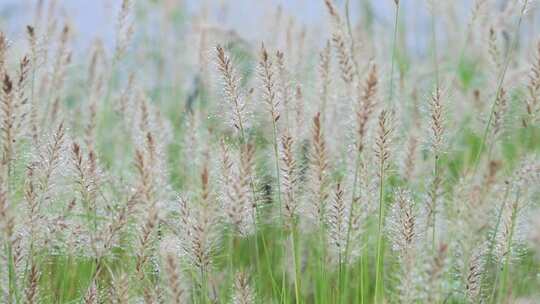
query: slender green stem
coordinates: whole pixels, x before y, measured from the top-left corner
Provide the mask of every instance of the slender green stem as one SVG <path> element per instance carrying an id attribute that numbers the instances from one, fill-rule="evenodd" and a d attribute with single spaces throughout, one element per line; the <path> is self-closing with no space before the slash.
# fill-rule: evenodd
<path id="1" fill-rule="evenodd" d="M 343 258 L 341 252 L 339 252 L 338 255 L 338 286 L 336 291 L 337 293 L 337 301 L 338 303 L 342 303 L 343 297 L 342 299 L 343 281 Z"/>
<path id="2" fill-rule="evenodd" d="M 277 182 L 277 192 L 279 211 L 280 213 L 280 217 L 283 223 L 282 208 L 281 191 L 280 176 L 279 155 L 278 149 L 277 128 L 275 120 L 272 121 L 273 127 L 273 145 L 275 161 L 276 174 Z"/>
<path id="3" fill-rule="evenodd" d="M 510 191 L 509 192 L 510 188 L 508 184 L 505 191 L 504 197 L 498 212 L 495 228 L 491 237 L 489 250 L 487 256 L 487 260 L 488 262 L 492 260 L 493 253 L 495 246 L 495 241 L 501 221 L 504 207 L 506 205 L 508 196 Z M 499 275 L 499 271 L 497 271 L 493 286 L 492 291 L 490 294 L 489 303 L 492 303 L 492 300 L 495 296 L 496 291 L 496 287 Z"/>
<path id="4" fill-rule="evenodd" d="M 434 189 L 435 193 L 433 193 L 433 200 L 432 205 L 433 203 L 432 209 L 433 207 L 432 214 L 432 251 L 435 255 L 436 249 L 436 226 L 437 208 L 437 204 L 439 181 L 440 176 L 439 175 L 439 156 L 437 153 L 434 158 L 434 181 L 436 189 Z"/>
<path id="5" fill-rule="evenodd" d="M 358 179 L 360 163 L 361 163 L 361 151 L 358 151 L 355 163 L 354 178 L 353 177 L 352 194 L 350 204 L 348 220 L 347 227 L 347 234 L 346 239 L 344 256 L 341 262 L 341 254 L 340 257 L 340 261 L 339 265 L 340 269 L 340 279 L 341 277 L 341 273 L 342 263 L 348 264 L 349 259 L 350 247 L 350 241 L 352 226 L 352 220 L 355 210 L 355 203 Z M 344 285 L 346 285 L 348 280 L 348 272 L 346 269 L 345 272 Z"/>
<path id="6" fill-rule="evenodd" d="M 369 288 L 369 275 L 368 266 L 367 264 L 369 255 L 368 252 L 369 249 L 368 246 L 364 246 L 363 252 L 360 258 L 361 270 L 361 298 L 360 300 L 362 304 L 365 302 L 366 294 L 368 292 Z M 365 237 L 364 240 L 366 239 Z"/>
<path id="7" fill-rule="evenodd" d="M 201 285 L 200 292 L 201 290 L 201 299 L 200 297 L 201 303 L 205 303 L 205 304 L 210 302 L 208 298 L 208 294 L 207 275 L 206 270 L 203 268 L 205 267 L 200 267 Z"/>
<path id="8" fill-rule="evenodd" d="M 316 292 L 318 293 L 317 298 L 318 303 L 326 303 L 326 291 L 327 293 L 326 285 L 327 279 L 325 266 L 326 258 L 326 237 L 325 239 L 326 232 L 324 228 L 324 223 L 321 222 L 319 225 L 319 233 L 318 237 L 319 241 L 318 254 L 318 272 L 319 270 L 318 277 L 317 288 Z"/>
<path id="9" fill-rule="evenodd" d="M 384 256 L 383 247 L 383 235 L 384 209 L 384 162 L 381 160 L 379 175 L 379 215 L 378 222 L 377 245 L 377 254 L 376 269 L 375 292 L 375 303 L 379 303 L 382 302 L 383 292 L 382 288 L 383 282 L 383 254 Z"/>
<path id="10" fill-rule="evenodd" d="M 396 52 L 397 36 L 398 32 L 399 10 L 399 3 L 398 1 L 396 5 L 395 16 L 394 24 L 393 41 L 392 45 L 391 66 L 390 76 L 389 99 L 389 103 L 391 104 L 393 103 L 394 85 L 394 71 Z"/>
<path id="11" fill-rule="evenodd" d="M 296 304 L 297 304 L 301 303 L 300 292 L 300 279 L 298 265 L 297 243 L 296 236 L 296 224 L 295 226 L 291 232 L 290 239 L 292 249 L 293 253 L 293 257 L 294 277 L 295 301 Z"/>

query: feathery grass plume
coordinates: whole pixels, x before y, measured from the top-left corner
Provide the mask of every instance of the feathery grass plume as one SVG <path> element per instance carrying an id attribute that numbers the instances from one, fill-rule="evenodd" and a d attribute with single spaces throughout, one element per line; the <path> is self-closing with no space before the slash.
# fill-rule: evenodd
<path id="1" fill-rule="evenodd" d="M 313 118 L 311 143 L 308 158 L 308 178 L 309 192 L 307 201 L 308 205 L 307 207 L 309 216 L 313 219 L 316 224 L 322 227 L 324 226 L 324 213 L 329 195 L 330 173 L 327 146 L 323 130 L 320 111 Z"/>
<path id="2" fill-rule="evenodd" d="M 131 0 L 122 0 L 121 7 L 117 17 L 116 32 L 116 47 L 114 57 L 116 61 L 122 58 L 131 42 L 134 32 L 133 9 L 133 4 Z"/>
<path id="3" fill-rule="evenodd" d="M 254 304 L 256 300 L 255 292 L 253 290 L 250 285 L 249 278 L 246 272 L 237 272 L 234 282 L 233 291 L 232 302 L 230 303 L 237 304 Z"/>
<path id="4" fill-rule="evenodd" d="M 278 121 L 280 117 L 279 108 L 280 103 L 277 97 L 275 78 L 274 64 L 268 52 L 263 43 L 261 46 L 258 72 L 260 81 L 262 86 L 263 99 L 267 106 L 267 109 L 274 124 Z"/>
<path id="5" fill-rule="evenodd" d="M 31 62 L 28 55 L 24 55 L 20 61 L 18 71 L 16 84 L 15 89 L 15 93 L 16 103 L 21 107 L 25 107 L 28 101 L 28 98 L 26 90 L 28 85 L 29 79 L 29 75 L 31 67 Z M 19 115 L 24 116 L 27 114 L 26 111 Z"/>
<path id="6" fill-rule="evenodd" d="M 301 86 L 297 84 L 294 99 L 295 102 L 294 107 L 294 127 L 292 131 L 298 142 L 302 142 L 306 136 L 306 132 L 304 127 L 305 125 L 305 110 L 304 98 Z"/>
<path id="7" fill-rule="evenodd" d="M 155 195 L 153 181 L 148 180 L 148 172 L 147 167 L 151 164 L 150 159 L 147 159 L 139 153 L 136 154 L 136 165 L 138 168 L 141 180 L 139 184 L 138 192 L 140 190 L 142 195 L 141 200 L 144 205 L 144 213 L 139 223 L 139 232 L 137 236 L 136 264 L 135 269 L 138 278 L 144 287 L 143 292 L 144 297 L 147 302 L 156 297 L 154 286 L 149 283 L 152 279 L 148 274 L 146 269 L 152 260 L 155 253 L 156 243 L 159 242 L 158 233 L 159 216 L 158 209 L 158 199 Z M 152 136 L 148 136 L 148 142 L 152 140 Z"/>
<path id="8" fill-rule="evenodd" d="M 436 88 L 430 99 L 429 105 L 430 109 L 430 144 L 432 153 L 436 156 L 440 154 L 443 147 L 444 141 L 445 132 L 444 109 L 442 102 L 441 90 L 438 88 Z"/>
<path id="9" fill-rule="evenodd" d="M 158 211 L 154 203 L 147 212 L 147 215 L 140 230 L 137 241 L 136 264 L 135 268 L 137 276 L 143 285 L 144 286 L 143 291 L 144 298 L 147 303 L 150 303 L 149 299 L 152 299 L 156 297 L 155 292 L 150 283 L 146 283 L 151 279 L 146 272 L 146 268 L 149 262 L 150 263 L 153 256 L 154 247 L 154 243 L 157 237 L 157 227 L 159 219 L 158 215 Z"/>
<path id="10" fill-rule="evenodd" d="M 226 54 L 224 49 L 219 44 L 216 48 L 217 66 L 222 78 L 223 83 L 223 93 L 225 98 L 231 109 L 229 113 L 231 121 L 234 127 L 239 130 L 242 141 L 246 141 L 245 134 L 247 110 L 245 100 L 242 96 L 240 90 L 240 78 L 236 70 L 233 65 L 231 58 Z"/>
<path id="11" fill-rule="evenodd" d="M 417 263 L 418 261 L 418 246 L 420 237 L 419 224 L 419 220 L 415 206 L 410 192 L 403 189 L 398 189 L 395 194 L 395 200 L 389 214 L 388 232 L 388 236 L 392 243 L 392 250 L 397 253 L 401 269 L 400 276 L 399 293 L 400 303 L 415 303 L 419 298 L 419 286 L 417 286 L 417 276 L 419 276 Z"/>
<path id="12" fill-rule="evenodd" d="M 183 298 L 184 290 L 181 285 L 180 269 L 176 261 L 176 257 L 172 254 L 168 254 L 166 257 L 166 264 L 165 269 L 168 274 L 168 278 L 167 282 L 168 286 L 168 294 L 170 303 L 178 304 L 183 303 Z"/>
<path id="13" fill-rule="evenodd" d="M 528 76 L 529 80 L 527 86 L 526 110 L 527 116 L 526 120 L 524 122 L 526 126 L 529 123 L 535 123 L 538 121 L 538 117 L 540 110 L 540 41 L 538 41 L 534 59 Z"/>
<path id="14" fill-rule="evenodd" d="M 79 194 L 80 198 L 87 222 L 86 225 L 88 226 L 92 252 L 95 257 L 99 257 L 101 254 L 97 249 L 102 246 L 97 246 L 98 241 L 101 237 L 98 231 L 99 223 L 98 216 L 99 212 L 98 199 L 98 195 L 101 184 L 101 174 L 98 165 L 97 157 L 94 151 L 89 150 L 85 158 L 85 154 L 78 143 L 74 142 L 72 145 L 71 154 L 71 161 L 75 172 L 74 183 L 76 186 L 76 190 Z"/>
<path id="15" fill-rule="evenodd" d="M 482 279 L 485 269 L 485 250 L 483 244 L 474 250 L 472 255 L 469 260 L 467 268 L 465 274 L 465 294 L 467 299 L 469 303 L 478 303 L 482 301 L 481 287 L 482 283 Z"/>
<path id="16" fill-rule="evenodd" d="M 411 194 L 409 191 L 402 189 L 398 189 L 395 194 L 394 202 L 389 215 L 389 237 L 393 244 L 392 248 L 398 253 L 403 262 L 406 262 L 404 266 L 411 262 L 412 256 L 415 252 L 417 243 L 420 236 L 418 224 L 418 219 Z"/>
<path id="17" fill-rule="evenodd" d="M 280 101 L 279 103 L 282 108 L 280 112 L 284 113 L 285 117 L 285 124 L 287 128 L 290 128 L 290 119 L 289 114 L 291 107 L 292 93 L 290 77 L 285 58 L 283 52 L 278 50 L 275 55 L 276 59 L 277 77 L 277 97 Z"/>
<path id="18" fill-rule="evenodd" d="M 393 111 L 384 109 L 380 113 L 378 119 L 378 127 L 375 142 L 375 154 L 378 164 L 378 170 L 377 175 L 379 182 L 379 195 L 378 218 L 377 247 L 377 253 L 375 291 L 375 301 L 378 302 L 384 297 L 382 286 L 384 278 L 383 259 L 384 254 L 383 249 L 383 226 L 385 213 L 384 198 L 384 183 L 386 176 L 385 176 L 390 166 L 390 160 L 391 154 L 390 150 L 391 144 L 391 139 L 393 128 Z"/>
<path id="19" fill-rule="evenodd" d="M 82 111 L 88 113 L 89 117 L 85 127 L 85 143 L 90 149 L 94 149 L 95 144 L 96 130 L 97 124 L 96 117 L 98 110 L 98 100 L 102 97 L 103 93 L 105 77 L 104 73 L 105 59 L 104 49 L 102 44 L 99 40 L 93 43 L 93 49 L 88 69 L 87 83 L 88 87 L 88 107 L 87 111 Z"/>
<path id="20" fill-rule="evenodd" d="M 325 217 L 326 221 L 328 238 L 333 252 L 336 256 L 338 260 L 337 263 L 342 264 L 346 248 L 347 236 L 347 226 L 349 215 L 349 210 L 346 205 L 344 198 L 344 191 L 340 182 L 338 182 L 333 192 L 333 196 L 328 205 Z"/>
<path id="21" fill-rule="evenodd" d="M 98 257 L 98 263 L 102 263 L 104 257 L 114 246 L 118 245 L 122 233 L 128 224 L 129 220 L 131 220 L 135 212 L 136 207 L 139 202 L 139 193 L 135 192 L 129 194 L 126 201 L 116 212 L 112 214 L 111 220 L 107 222 L 102 230 L 101 250 Z M 102 266 L 98 264 L 97 269 L 100 270 Z"/>
<path id="22" fill-rule="evenodd" d="M 232 226 L 235 232 L 241 235 L 247 235 L 252 232 L 255 224 L 252 212 L 256 205 L 250 185 L 251 179 L 253 175 L 254 159 L 254 146 L 251 144 L 246 144 L 241 147 L 239 160 L 236 162 L 231 158 L 229 148 L 222 139 L 220 146 L 221 154 L 221 181 L 224 193 L 221 198 L 223 211 L 224 210 L 226 223 Z"/>
<path id="23" fill-rule="evenodd" d="M 431 226 L 432 234 L 432 250 L 436 251 L 436 219 L 438 211 L 441 192 L 442 176 L 439 162 L 444 143 L 445 132 L 444 110 L 440 88 L 437 87 L 431 97 L 429 105 L 430 105 L 430 129 L 431 135 L 430 139 L 431 151 L 434 157 L 433 173 L 428 188 L 426 208 L 428 220 L 426 229 Z"/>
<path id="24" fill-rule="evenodd" d="M 25 303 L 30 304 L 38 303 L 39 295 L 38 284 L 40 276 L 40 274 L 39 270 L 37 266 L 34 262 L 31 262 L 30 271 L 29 270 L 28 281 L 24 291 L 25 297 Z"/>
<path id="25" fill-rule="evenodd" d="M 28 25 L 26 27 L 26 32 L 28 43 L 30 47 L 31 55 L 32 67 L 36 67 L 38 48 L 38 43 L 34 26 Z"/>
<path id="26" fill-rule="evenodd" d="M 134 92 L 135 82 L 135 73 L 130 73 L 128 77 L 127 83 L 125 87 L 121 92 L 118 98 L 118 103 L 116 104 L 115 111 L 123 118 L 123 122 L 126 122 L 128 113 L 129 115 L 128 109 L 132 104 L 134 98 L 136 94 Z"/>
<path id="27" fill-rule="evenodd" d="M 203 293 L 202 297 L 206 297 L 206 281 L 213 259 L 213 254 L 218 245 L 217 222 L 215 211 L 212 205 L 201 204 L 200 206 L 193 205 L 193 201 L 189 203 L 185 198 L 179 196 L 180 218 L 180 225 L 177 234 L 180 240 L 181 251 L 182 255 L 190 265 L 197 271 L 197 275 L 200 276 L 198 285 L 201 293 Z M 202 178 L 206 180 L 204 173 Z"/>
<path id="28" fill-rule="evenodd" d="M 0 95 L 0 115 L 0 129 L 3 141 L 2 146 L 2 162 L 6 169 L 10 170 L 12 159 L 17 155 L 16 150 L 16 146 L 17 142 L 24 133 L 27 111 L 27 107 L 26 87 L 28 79 L 28 74 L 30 67 L 29 57 L 25 56 L 20 61 L 17 77 L 15 84 L 8 74 L 4 72 L 3 76 L 2 91 Z"/>
<path id="29" fill-rule="evenodd" d="M 359 154 L 364 150 L 364 143 L 369 121 L 376 106 L 376 99 L 378 80 L 376 64 L 371 64 L 368 75 L 363 84 L 358 86 L 358 100 L 356 110 L 356 147 Z"/>
<path id="30" fill-rule="evenodd" d="M 34 168 L 31 164 L 27 168 L 27 172 L 25 182 L 24 194 L 25 202 L 27 203 L 28 207 L 27 223 L 28 229 L 28 236 L 30 244 L 30 248 L 29 252 L 30 256 L 33 254 L 33 244 L 36 237 L 36 225 L 40 218 L 42 217 L 39 209 L 40 205 L 40 201 L 38 199 L 38 194 L 35 185 Z"/>
<path id="31" fill-rule="evenodd" d="M 334 46 L 336 52 L 342 80 L 344 81 L 348 89 L 352 89 L 353 82 L 356 74 L 353 60 L 352 55 L 350 52 L 344 31 L 344 27 L 342 19 L 339 13 L 334 5 L 332 0 L 325 0 L 326 7 L 329 14 L 332 20 L 333 29 L 332 38 L 332 42 Z"/>
<path id="32" fill-rule="evenodd" d="M 410 134 L 408 138 L 407 143 L 406 152 L 403 167 L 402 175 L 405 181 L 410 184 L 414 180 L 417 163 L 417 157 L 418 159 L 417 153 L 419 142 L 419 140 L 416 134 Z"/>
<path id="33" fill-rule="evenodd" d="M 319 106 L 318 111 L 324 115 L 327 111 L 327 106 L 330 96 L 330 88 L 332 83 L 330 74 L 332 65 L 331 56 L 331 45 L 330 41 L 327 41 L 322 51 L 320 52 L 319 57 L 318 69 L 319 77 L 319 86 L 320 102 Z"/>
<path id="34" fill-rule="evenodd" d="M 34 254 L 34 242 L 41 244 L 43 240 L 48 238 L 47 234 L 47 230 L 40 229 L 43 225 L 47 225 L 45 216 L 43 216 L 43 206 L 49 207 L 55 196 L 57 190 L 61 184 L 61 179 L 62 171 L 65 170 L 67 150 L 65 129 L 62 122 L 60 123 L 48 141 L 47 141 L 35 152 L 36 156 L 27 166 L 25 181 L 24 194 L 25 202 L 27 206 L 26 223 L 30 245 L 30 254 Z"/>
<path id="35" fill-rule="evenodd" d="M 137 179 L 135 187 L 137 193 L 140 193 L 141 206 L 142 210 L 141 217 L 138 223 L 139 227 L 139 232 L 137 236 L 137 242 L 136 265 L 135 269 L 138 278 L 143 285 L 143 295 L 146 301 L 150 301 L 156 297 L 156 286 L 151 276 L 147 273 L 146 269 L 151 261 L 152 263 L 159 240 L 158 236 L 159 212 L 159 204 L 163 197 L 163 190 L 165 180 L 160 163 L 161 151 L 160 143 L 156 139 L 154 135 L 148 114 L 143 110 L 147 107 L 143 107 L 141 115 L 140 128 L 141 132 L 145 132 L 144 141 L 136 147 L 134 164 L 137 174 Z"/>
<path id="36" fill-rule="evenodd" d="M 113 304 L 128 304 L 130 299 L 129 288 L 130 284 L 129 283 L 129 277 L 125 273 L 121 273 L 118 275 L 113 275 L 112 280 L 110 292 L 110 299 Z"/>
<path id="37" fill-rule="evenodd" d="M 390 164 L 392 135 L 394 128 L 394 114 L 392 110 L 382 109 L 378 117 L 378 126 L 376 135 L 374 152 L 377 159 L 379 172 L 378 173 L 379 179 L 383 179 L 386 172 L 389 168 Z"/>
<path id="38" fill-rule="evenodd" d="M 298 204 L 297 197 L 298 191 L 297 186 L 298 176 L 296 159 L 294 153 L 294 147 L 295 143 L 291 135 L 287 133 L 281 137 L 281 159 L 280 157 L 281 165 L 281 188 L 283 192 L 283 213 L 286 220 L 285 224 L 288 229 L 290 229 L 295 226 L 296 222 Z"/>
<path id="39" fill-rule="evenodd" d="M 27 39 L 29 43 L 31 52 L 30 55 L 32 73 L 31 84 L 30 103 L 29 101 L 30 107 L 29 114 L 30 132 L 33 143 L 37 144 L 39 137 L 40 130 L 38 118 L 40 114 L 39 111 L 39 105 L 34 97 L 36 77 L 38 70 L 38 58 L 39 54 L 38 45 L 35 28 L 33 26 L 27 25 Z"/>
<path id="40" fill-rule="evenodd" d="M 170 142 L 169 130 L 169 126 L 162 121 L 160 112 L 151 105 L 141 91 L 139 98 L 138 112 L 133 115 L 137 116 L 132 127 L 134 129 L 132 134 L 135 145 L 135 168 L 138 174 L 137 187 L 141 192 L 145 201 L 151 203 L 155 201 L 162 201 L 168 189 L 168 176 L 166 152 L 167 146 Z"/>
<path id="41" fill-rule="evenodd" d="M 502 87 L 500 88 L 499 94 L 495 100 L 491 130 L 491 133 L 494 140 L 501 136 L 501 133 L 504 132 L 505 122 L 506 116 L 508 109 L 508 103 L 506 94 L 506 90 Z"/>
<path id="42" fill-rule="evenodd" d="M 497 75 L 501 69 L 503 64 L 501 61 L 501 57 L 498 45 L 497 36 L 497 34 L 493 26 L 489 28 L 488 47 L 488 52 L 491 63 L 494 67 Z"/>
<path id="43" fill-rule="evenodd" d="M 201 283 L 205 284 L 206 277 L 212 262 L 213 254 L 214 249 L 218 246 L 218 238 L 216 230 L 219 218 L 217 213 L 218 211 L 215 201 L 215 195 L 212 187 L 209 164 L 209 155 L 205 152 L 205 160 L 199 174 L 200 180 L 200 184 L 198 192 L 194 198 L 196 204 L 192 201 L 190 205 L 185 197 L 180 197 L 180 226 L 179 235 L 181 244 L 182 252 L 188 263 L 196 269 L 201 277 Z"/>
<path id="44" fill-rule="evenodd" d="M 469 26 L 471 26 L 476 23 L 476 22 L 481 16 L 485 16 L 486 12 L 485 12 L 488 2 L 488 0 L 475 0 L 473 6 L 471 14 L 471 18 Z"/>
<path id="45" fill-rule="evenodd" d="M 418 165 L 418 154 L 419 146 L 421 139 L 419 134 L 418 134 L 421 129 L 421 123 L 422 117 L 419 105 L 420 101 L 418 97 L 417 90 L 415 87 L 411 93 L 412 104 L 411 107 L 411 116 L 412 124 L 408 132 L 408 136 L 406 149 L 404 159 L 402 165 L 402 177 L 410 184 L 415 178 Z"/>
<path id="46" fill-rule="evenodd" d="M 9 170 L 9 162 L 11 161 L 12 149 L 12 145 L 14 140 L 13 129 L 14 122 L 13 121 L 14 104 L 13 89 L 13 84 L 8 74 L 4 74 L 2 87 L 1 102 L 1 112 L 2 116 L 0 122 L 1 122 L 0 129 L 2 133 L 2 138 L 3 142 L 2 165 L 5 169 Z M 7 174 L 3 173 L 5 179 L 7 176 Z"/>
<path id="47" fill-rule="evenodd" d="M 341 77 L 342 79 L 348 87 L 351 86 L 354 80 L 354 70 L 351 57 L 345 44 L 345 41 L 342 35 L 334 33 L 332 37 L 332 41 L 337 54 L 338 61 L 341 73 Z"/>

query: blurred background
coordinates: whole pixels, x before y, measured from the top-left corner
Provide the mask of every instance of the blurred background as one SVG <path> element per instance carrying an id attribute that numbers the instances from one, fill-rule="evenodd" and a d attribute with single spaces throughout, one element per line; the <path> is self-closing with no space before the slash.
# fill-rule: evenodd
<path id="1" fill-rule="evenodd" d="M 200 78 L 209 86 L 213 72 L 212 53 L 216 44 L 226 44 L 247 74 L 251 69 L 254 55 L 262 42 L 272 49 L 285 50 L 298 76 L 316 66 L 317 54 L 331 37 L 328 14 L 323 0 L 132 0 L 133 13 L 125 28 L 120 31 L 133 33 L 121 65 L 117 67 L 119 77 L 126 77 L 136 65 L 139 80 L 158 97 L 173 91 L 176 95 L 188 94 L 195 89 Z M 454 69 L 457 58 L 461 58 L 460 67 L 465 79 L 469 79 L 476 63 L 485 56 L 484 49 L 490 28 L 494 28 L 505 52 L 508 48 L 510 33 L 514 31 L 516 17 L 523 0 L 401 0 L 396 60 L 401 74 L 411 69 L 412 62 L 429 61 L 433 48 L 433 31 L 444 58 L 438 58 L 448 63 L 441 68 Z M 73 57 L 70 70 L 85 68 L 79 64 L 88 62 L 91 51 L 97 47 L 102 48 L 107 57 L 111 57 L 118 46 L 118 21 L 122 0 L 0 0 L 0 28 L 13 43 L 12 50 L 20 55 L 27 50 L 25 25 L 32 25 L 43 34 L 51 29 L 53 40 L 57 40 L 59 29 L 69 26 L 69 50 Z M 395 10 L 394 0 L 333 0 L 343 14 L 348 10 L 357 45 L 357 54 L 366 58 L 378 58 L 385 76 L 390 68 L 391 48 Z M 540 31 L 537 9 L 531 9 L 524 19 L 519 44 L 525 55 L 517 58 L 529 58 L 528 54 Z M 430 66 L 422 67 L 417 64 L 413 66 L 421 79 L 429 79 Z M 485 10 L 487 2 L 495 4 L 495 12 Z M 460 56 L 460 52 L 473 44 L 479 47 L 469 47 L 465 57 Z M 70 80 L 83 87 L 84 78 Z M 307 77 L 303 86 L 314 85 Z"/>
<path id="2" fill-rule="evenodd" d="M 318 28 L 322 31 L 327 28 L 327 15 L 323 0 L 153 0 L 136 0 L 135 3 L 138 9 L 138 17 L 155 18 L 159 19 L 164 16 L 152 16 L 158 7 L 166 7 L 167 14 L 179 23 L 198 20 L 213 25 L 219 25 L 237 33 L 240 37 L 251 40 L 260 38 L 261 29 L 268 29 L 268 25 L 278 17 L 278 10 L 282 10 L 283 23 L 292 23 L 299 27 Z M 77 46 L 87 47 L 91 38 L 100 37 L 109 45 L 113 45 L 116 16 L 121 1 L 105 0 L 56 0 L 56 5 L 61 8 L 61 13 L 69 22 L 76 35 Z M 431 28 L 431 14 L 429 10 L 433 4 L 431 0 L 401 0 L 401 24 L 414 34 L 407 37 L 406 46 L 420 53 L 425 51 Z M 364 25 L 369 26 L 375 24 L 382 27 L 392 27 L 394 15 L 394 0 L 350 0 L 350 12 L 353 23 L 360 19 L 364 20 Z M 38 3 L 51 1 L 29 0 L 0 0 L 0 26 L 10 34 L 22 33 L 22 25 L 31 24 Z M 436 4 L 439 8 L 439 13 L 445 16 L 438 22 L 450 22 L 445 18 L 451 18 L 454 22 L 465 24 L 476 3 L 488 1 L 468 0 L 436 0 Z M 523 0 L 490 0 L 498 3 L 502 11 L 511 2 L 518 2 Z M 540 29 L 540 24 L 533 15 L 527 21 L 533 24 L 532 29 Z M 335 2 L 343 7 L 346 0 L 336 0 Z M 174 39 L 179 37 L 168 37 Z"/>

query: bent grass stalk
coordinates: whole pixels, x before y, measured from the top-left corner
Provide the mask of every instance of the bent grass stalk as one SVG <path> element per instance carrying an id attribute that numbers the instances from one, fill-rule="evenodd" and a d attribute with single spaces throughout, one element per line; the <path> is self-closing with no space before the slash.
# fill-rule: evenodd
<path id="1" fill-rule="evenodd" d="M 498 78 L 497 85 L 494 98 L 490 106 L 490 110 L 489 117 L 486 123 L 486 126 L 483 133 L 478 151 L 474 157 L 473 164 L 473 175 L 477 172 L 479 162 L 482 151 L 483 152 L 485 144 L 493 118 L 497 100 L 501 91 L 509 64 L 510 64 L 511 56 L 513 54 L 513 50 L 517 47 L 519 40 L 519 34 L 525 11 L 528 5 L 528 0 L 524 0 L 521 9 L 518 21 L 515 30 L 513 39 L 509 46 L 509 50 L 508 50 L 503 68 Z"/>

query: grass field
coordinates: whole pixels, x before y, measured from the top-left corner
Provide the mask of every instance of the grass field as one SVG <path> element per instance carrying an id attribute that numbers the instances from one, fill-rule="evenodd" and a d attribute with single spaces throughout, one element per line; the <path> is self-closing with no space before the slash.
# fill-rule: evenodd
<path id="1" fill-rule="evenodd" d="M 217 12 L 210 10 L 188 14 L 182 1 L 111 0 L 114 42 L 103 38 L 111 33 L 95 33 L 94 37 L 79 36 L 60 1 L 35 1 L 32 22 L 13 33 L 0 32 L 0 303 L 341 303 L 540 303 L 540 37 L 536 37 L 538 10 L 533 0 L 473 0 L 466 16 L 459 16 L 453 1 L 416 1 L 429 16 L 427 46 L 407 47 L 409 37 L 421 34 L 407 26 L 399 0 L 390 0 L 392 24 L 379 23 L 368 1 L 312 0 L 305 4 L 325 8 L 325 23 L 316 27 L 295 22 L 295 14 L 262 0 L 269 13 L 254 30 L 258 39 L 248 39 L 219 21 L 227 18 L 227 5 Z"/>

